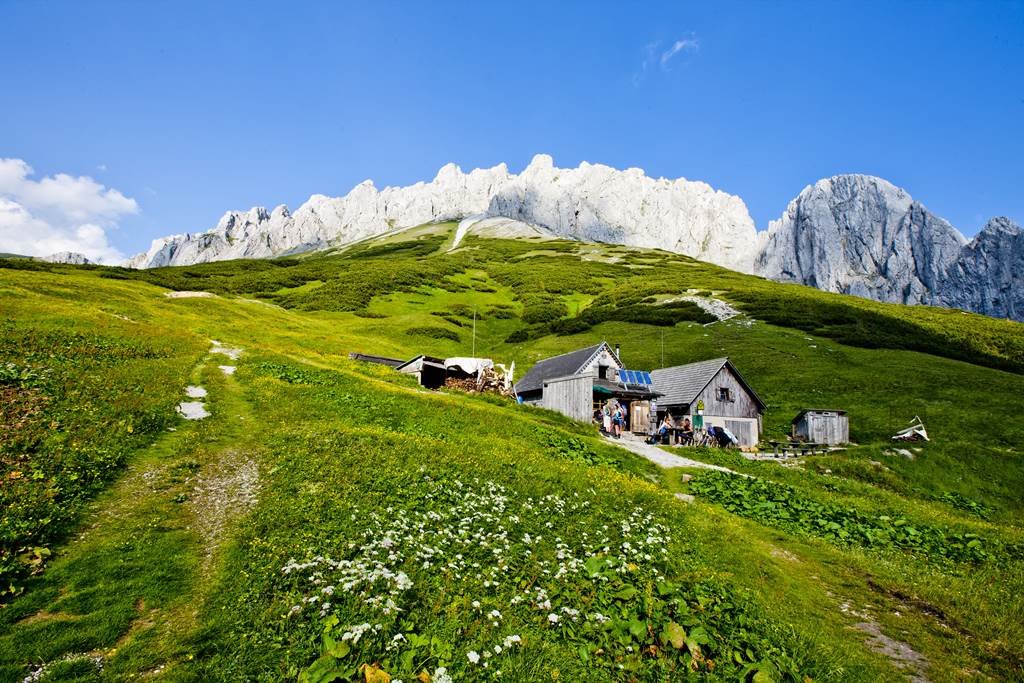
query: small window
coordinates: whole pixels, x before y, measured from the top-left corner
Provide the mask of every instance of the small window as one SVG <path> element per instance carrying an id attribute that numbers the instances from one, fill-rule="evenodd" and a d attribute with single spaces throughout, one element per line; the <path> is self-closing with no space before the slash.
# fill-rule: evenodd
<path id="1" fill-rule="evenodd" d="M 733 399 L 730 388 L 726 387 L 720 387 L 718 390 L 718 400 L 724 402 L 732 402 Z"/>
<path id="2" fill-rule="evenodd" d="M 608 379 L 608 374 L 609 366 L 601 365 L 598 369 L 598 374 L 600 379 Z"/>

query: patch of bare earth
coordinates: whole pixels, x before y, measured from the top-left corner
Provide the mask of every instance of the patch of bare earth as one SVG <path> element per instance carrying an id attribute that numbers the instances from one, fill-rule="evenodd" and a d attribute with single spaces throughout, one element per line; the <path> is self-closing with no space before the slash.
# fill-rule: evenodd
<path id="1" fill-rule="evenodd" d="M 770 551 L 770 555 L 777 558 L 784 559 L 791 562 L 800 562 L 799 557 L 790 551 L 773 546 Z"/>
<path id="2" fill-rule="evenodd" d="M 257 501 L 260 484 L 258 466 L 249 453 L 232 449 L 224 452 L 217 462 L 204 468 L 197 481 L 191 501 L 191 505 L 196 518 L 197 529 L 203 538 L 207 563 L 211 559 L 219 546 L 230 523 L 253 508 Z"/>
<path id="3" fill-rule="evenodd" d="M 928 683 L 928 678 L 921 672 L 927 667 L 928 661 L 923 655 L 915 650 L 907 643 L 891 638 L 882 632 L 877 621 L 864 621 L 854 625 L 854 628 L 868 635 L 866 643 L 870 649 L 888 658 L 898 667 L 907 671 L 910 680 L 916 683 Z"/>
<path id="4" fill-rule="evenodd" d="M 928 660 L 924 655 L 916 651 L 908 643 L 894 639 L 883 632 L 880 626 L 867 609 L 858 610 L 845 601 L 840 604 L 840 612 L 854 616 L 862 620 L 850 627 L 867 635 L 865 643 L 869 649 L 888 658 L 894 665 L 906 672 L 908 679 L 914 683 L 929 683 L 929 679 L 923 674 L 928 666 Z"/>

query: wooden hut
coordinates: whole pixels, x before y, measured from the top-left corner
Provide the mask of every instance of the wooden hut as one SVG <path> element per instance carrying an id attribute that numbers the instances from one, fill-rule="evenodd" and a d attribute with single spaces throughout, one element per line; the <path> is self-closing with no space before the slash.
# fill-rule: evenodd
<path id="1" fill-rule="evenodd" d="M 807 442 L 832 445 L 849 443 L 849 425 L 846 411 L 838 410 L 808 409 L 800 412 L 792 421 L 792 437 Z"/>
<path id="2" fill-rule="evenodd" d="M 524 402 L 551 409 L 581 421 L 590 421 L 594 409 L 614 398 L 626 408 L 629 419 L 629 429 L 645 434 L 650 430 L 649 417 L 649 401 L 658 394 L 650 388 L 649 374 L 626 370 L 616 352 L 605 341 L 598 344 L 537 362 L 515 386 L 516 395 Z"/>
<path id="3" fill-rule="evenodd" d="M 705 361 L 655 370 L 651 372 L 654 390 L 663 395 L 657 401 L 658 419 L 668 411 L 678 423 L 684 417 L 689 417 L 692 423 L 726 428 L 736 436 L 741 446 L 755 446 L 758 442 L 765 405 L 728 358 L 718 358 Z"/>
<path id="4" fill-rule="evenodd" d="M 443 359 L 424 355 L 419 355 L 395 368 L 399 372 L 415 376 L 421 385 L 428 388 L 436 389 L 444 385 L 448 375 Z"/>

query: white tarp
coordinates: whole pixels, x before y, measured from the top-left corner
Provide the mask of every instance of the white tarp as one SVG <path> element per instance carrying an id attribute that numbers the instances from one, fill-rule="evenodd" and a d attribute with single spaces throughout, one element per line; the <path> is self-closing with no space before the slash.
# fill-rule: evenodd
<path id="1" fill-rule="evenodd" d="M 445 360 L 444 363 L 446 369 L 456 368 L 468 374 L 477 375 L 483 370 L 488 369 L 493 369 L 494 365 L 492 359 L 465 357 L 453 357 Z"/>

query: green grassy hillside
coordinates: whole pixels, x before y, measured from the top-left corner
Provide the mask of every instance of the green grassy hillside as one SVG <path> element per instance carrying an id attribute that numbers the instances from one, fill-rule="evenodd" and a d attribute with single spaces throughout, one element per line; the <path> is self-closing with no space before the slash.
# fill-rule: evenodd
<path id="1" fill-rule="evenodd" d="M 947 310 L 893 306 L 776 284 L 661 252 L 571 243 L 472 239 L 451 251 L 452 225 L 425 227 L 324 255 L 142 271 L 0 260 L 0 389 L 4 398 L 0 421 L 0 680 L 116 680 L 159 674 L 172 680 L 387 680 L 471 680 L 894 680 L 919 673 L 934 681 L 1024 676 L 1021 505 L 1024 434 L 1016 399 L 1024 388 L 1024 337 L 1021 325 Z M 800 407 L 836 407 L 850 411 L 853 449 L 786 467 L 711 450 L 687 454 L 752 476 L 663 469 L 600 440 L 590 427 L 497 398 L 425 391 L 387 368 L 350 362 L 346 353 L 469 355 L 476 311 L 476 352 L 525 370 L 535 360 L 601 340 L 620 344 L 628 367 L 652 368 L 728 354 L 767 403 L 766 435 L 782 435 Z M 714 324 L 699 307 L 676 297 L 702 292 L 730 302 L 748 315 Z M 887 437 L 917 413 L 934 439 L 901 455 Z M 173 410 L 190 384 L 206 387 L 209 419 L 185 422 Z M 236 362 L 215 351 L 211 339 L 244 351 Z M 170 298 L 171 290 L 209 292 L 217 296 Z M 681 491 L 697 496 L 692 505 L 673 497 Z"/>

